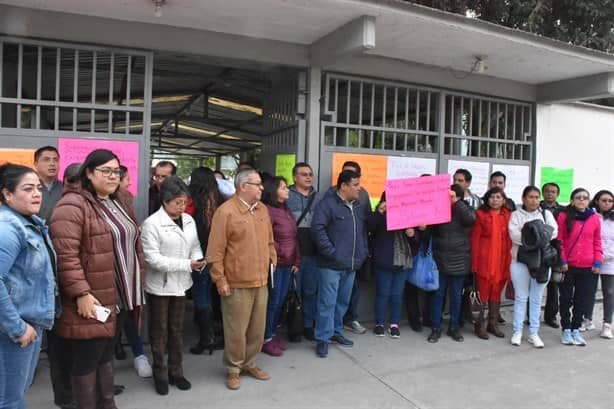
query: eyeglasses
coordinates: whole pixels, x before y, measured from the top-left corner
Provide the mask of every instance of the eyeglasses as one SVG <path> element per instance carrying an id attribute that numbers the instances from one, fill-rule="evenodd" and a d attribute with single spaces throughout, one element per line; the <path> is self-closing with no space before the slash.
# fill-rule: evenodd
<path id="1" fill-rule="evenodd" d="M 297 174 L 303 177 L 313 177 L 313 173 L 311 172 L 300 172 Z"/>
<path id="2" fill-rule="evenodd" d="M 583 201 L 587 201 L 589 200 L 589 196 L 574 196 L 573 199 L 576 200 Z"/>
<path id="3" fill-rule="evenodd" d="M 119 177 L 121 172 L 120 169 L 102 168 L 94 168 L 99 171 L 103 176 L 108 177 L 112 174 L 117 177 Z"/>
<path id="4" fill-rule="evenodd" d="M 599 200 L 602 202 L 605 203 L 614 203 L 614 199 L 609 199 L 603 198 Z"/>
<path id="5" fill-rule="evenodd" d="M 263 187 L 263 185 L 260 181 L 260 183 L 252 182 L 245 182 L 245 184 L 252 185 L 259 187 Z"/>

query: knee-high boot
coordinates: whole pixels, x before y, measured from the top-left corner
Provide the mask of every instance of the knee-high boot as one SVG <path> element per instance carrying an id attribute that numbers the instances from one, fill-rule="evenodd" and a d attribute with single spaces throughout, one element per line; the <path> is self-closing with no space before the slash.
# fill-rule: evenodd
<path id="1" fill-rule="evenodd" d="M 489 317 L 488 322 L 487 331 L 497 337 L 501 338 L 505 336 L 503 332 L 498 328 L 498 321 L 500 309 L 500 302 L 489 301 Z"/>
<path id="2" fill-rule="evenodd" d="M 117 409 L 114 400 L 114 389 L 113 366 L 112 360 L 108 362 L 99 365 L 97 369 L 97 380 L 98 396 L 97 409 Z"/>
<path id="3" fill-rule="evenodd" d="M 484 310 L 483 312 L 483 308 L 478 318 L 475 320 L 474 325 L 474 331 L 476 335 L 478 338 L 487 340 L 489 337 L 485 327 Z"/>
<path id="4" fill-rule="evenodd" d="M 75 376 L 71 376 L 71 380 L 73 397 L 75 400 L 79 409 L 97 409 L 97 372 L 94 371 L 85 375 Z"/>

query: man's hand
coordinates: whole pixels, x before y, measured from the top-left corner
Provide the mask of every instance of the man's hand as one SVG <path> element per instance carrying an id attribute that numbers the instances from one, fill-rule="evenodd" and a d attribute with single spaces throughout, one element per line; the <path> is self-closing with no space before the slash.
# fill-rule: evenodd
<path id="1" fill-rule="evenodd" d="M 218 288 L 218 291 L 219 295 L 223 297 L 227 297 L 230 296 L 231 292 L 230 288 L 228 284 L 226 284 Z"/>

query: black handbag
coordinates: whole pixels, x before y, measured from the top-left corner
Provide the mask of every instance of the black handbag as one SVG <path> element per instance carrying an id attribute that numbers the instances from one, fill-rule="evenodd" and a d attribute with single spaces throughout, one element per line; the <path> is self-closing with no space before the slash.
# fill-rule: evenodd
<path id="1" fill-rule="evenodd" d="M 298 293 L 297 289 L 295 276 L 293 274 L 292 281 L 292 285 L 286 301 L 286 319 L 288 339 L 292 342 L 299 342 L 303 331 L 303 312 L 302 301 Z"/>

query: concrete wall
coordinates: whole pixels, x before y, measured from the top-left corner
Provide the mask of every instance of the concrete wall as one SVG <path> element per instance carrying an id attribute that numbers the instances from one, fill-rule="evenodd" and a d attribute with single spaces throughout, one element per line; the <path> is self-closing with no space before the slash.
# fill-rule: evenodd
<path id="1" fill-rule="evenodd" d="M 614 109 L 585 104 L 553 104 L 553 105 L 537 105 L 537 135 L 536 182 L 540 183 L 540 168 L 546 166 L 551 166 L 563 168 L 574 168 L 574 187 L 585 187 L 592 195 L 601 189 L 614 189 Z M 561 198 L 561 202 L 567 202 L 569 198 Z"/>

